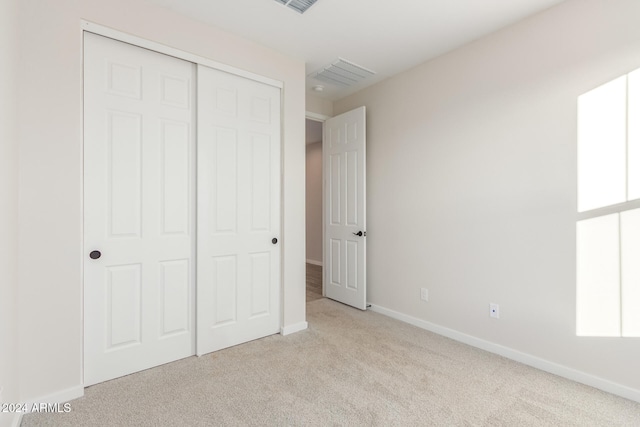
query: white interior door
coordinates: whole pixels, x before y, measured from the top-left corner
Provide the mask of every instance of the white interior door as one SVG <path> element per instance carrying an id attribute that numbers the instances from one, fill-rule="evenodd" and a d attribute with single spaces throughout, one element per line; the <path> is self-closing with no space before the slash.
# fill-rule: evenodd
<path id="1" fill-rule="evenodd" d="M 99 36 L 85 33 L 84 70 L 84 213 L 84 382 L 86 386 L 158 365 L 194 354 L 194 232 L 195 228 L 194 117 L 194 84 L 195 66 L 188 62 Z"/>
<path id="2" fill-rule="evenodd" d="M 363 310 L 366 310 L 366 156 L 365 107 L 361 107 L 325 121 L 323 141 L 324 207 L 324 254 L 323 271 L 325 295 L 330 298 Z"/>
<path id="3" fill-rule="evenodd" d="M 202 66 L 198 66 L 198 195 L 197 316 L 198 320 L 197 351 L 200 355 L 279 332 L 280 324 L 280 185 L 280 89 L 268 85 Z"/>

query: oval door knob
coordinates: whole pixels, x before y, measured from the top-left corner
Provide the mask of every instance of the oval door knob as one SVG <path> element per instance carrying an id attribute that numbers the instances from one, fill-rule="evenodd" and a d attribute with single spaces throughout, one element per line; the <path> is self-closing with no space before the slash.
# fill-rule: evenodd
<path id="1" fill-rule="evenodd" d="M 101 252 L 96 250 L 93 250 L 89 255 L 91 259 L 97 259 L 101 257 Z"/>
<path id="2" fill-rule="evenodd" d="M 273 244 L 275 244 L 279 241 L 278 240 L 277 238 L 273 238 L 272 241 Z"/>

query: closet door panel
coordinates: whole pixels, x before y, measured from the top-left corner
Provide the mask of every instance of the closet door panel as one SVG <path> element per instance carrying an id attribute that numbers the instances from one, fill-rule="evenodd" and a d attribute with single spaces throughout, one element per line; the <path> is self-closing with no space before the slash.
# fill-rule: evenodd
<path id="1" fill-rule="evenodd" d="M 195 350 L 195 253 L 195 169 L 194 94 L 195 64 L 93 34 L 85 33 L 84 78 L 84 277 L 84 382 L 86 386 L 159 365 L 194 354 Z"/>
<path id="2" fill-rule="evenodd" d="M 280 89 L 268 85 L 199 65 L 198 70 L 198 277 L 198 333 L 197 354 L 203 354 L 279 332 L 280 318 Z"/>

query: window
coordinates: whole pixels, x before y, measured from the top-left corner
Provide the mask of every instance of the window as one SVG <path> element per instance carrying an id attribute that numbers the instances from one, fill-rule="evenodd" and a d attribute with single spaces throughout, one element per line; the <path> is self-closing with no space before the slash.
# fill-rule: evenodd
<path id="1" fill-rule="evenodd" d="M 578 97 L 578 210 L 577 233 L 577 336 L 640 337 L 640 69 L 596 88 Z"/>

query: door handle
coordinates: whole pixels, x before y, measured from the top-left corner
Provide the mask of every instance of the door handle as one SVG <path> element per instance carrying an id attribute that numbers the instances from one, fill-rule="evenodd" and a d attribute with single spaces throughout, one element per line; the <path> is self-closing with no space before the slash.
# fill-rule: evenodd
<path id="1" fill-rule="evenodd" d="M 277 244 L 278 240 L 277 238 L 273 238 L 272 240 L 272 244 Z"/>
<path id="2" fill-rule="evenodd" d="M 352 233 L 352 234 L 360 237 L 365 236 L 366 236 L 366 232 L 363 233 L 362 231 L 358 231 L 357 233 Z"/>
<path id="3" fill-rule="evenodd" d="M 89 254 L 90 258 L 96 260 L 94 259 L 99 259 L 101 257 L 101 253 L 100 251 L 94 250 Z"/>

